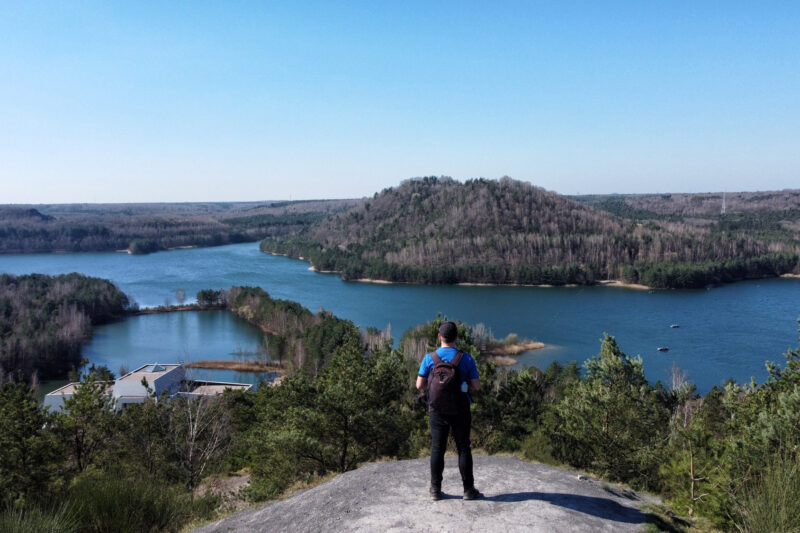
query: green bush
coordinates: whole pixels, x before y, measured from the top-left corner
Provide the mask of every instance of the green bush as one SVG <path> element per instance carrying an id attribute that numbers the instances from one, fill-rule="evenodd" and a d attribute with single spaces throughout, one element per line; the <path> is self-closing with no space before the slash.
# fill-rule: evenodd
<path id="1" fill-rule="evenodd" d="M 543 434 L 541 429 L 538 428 L 529 434 L 521 443 L 520 448 L 524 458 L 528 460 L 551 465 L 560 465 L 561 463 L 553 457 L 553 451 L 549 438 Z"/>
<path id="2" fill-rule="evenodd" d="M 130 480 L 105 473 L 88 472 L 76 478 L 69 492 L 69 499 L 77 510 L 79 519 L 83 530 L 95 533 L 133 533 L 171 531 L 177 531 L 189 517 L 188 496 L 167 487 L 145 480 Z"/>
<path id="3" fill-rule="evenodd" d="M 737 501 L 741 521 L 737 524 L 738 530 L 749 533 L 766 532 L 800 532 L 800 515 L 797 511 L 798 502 L 800 502 L 800 468 L 796 462 L 790 459 L 778 458 L 767 467 L 760 479 L 755 485 L 744 491 Z"/>
<path id="4" fill-rule="evenodd" d="M 78 522 L 73 509 L 66 505 L 62 505 L 51 510 L 42 509 L 38 507 L 18 508 L 8 507 L 4 512 L 0 513 L 0 531 L 7 533 L 72 533 L 78 531 Z"/>

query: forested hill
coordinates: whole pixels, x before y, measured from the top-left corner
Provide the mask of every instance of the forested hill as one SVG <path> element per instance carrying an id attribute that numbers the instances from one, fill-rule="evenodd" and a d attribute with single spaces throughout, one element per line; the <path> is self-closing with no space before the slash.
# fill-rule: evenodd
<path id="1" fill-rule="evenodd" d="M 36 372 L 39 378 L 50 379 L 63 378 L 69 370 L 80 367 L 82 342 L 91 337 L 93 325 L 103 323 L 125 315 L 133 307 L 128 297 L 109 281 L 74 273 L 65 275 L 51 276 L 36 274 L 17 276 L 0 273 L 0 385 L 6 374 L 16 379 L 18 372 L 27 380 Z"/>
<path id="2" fill-rule="evenodd" d="M 675 220 L 642 221 L 624 218 L 520 181 L 476 179 L 461 183 L 451 179 L 432 177 L 408 180 L 395 188 L 389 188 L 344 213 L 325 218 L 292 237 L 265 239 L 261 250 L 306 258 L 319 270 L 341 272 L 345 279 L 371 278 L 402 282 L 437 283 L 473 282 L 539 284 L 591 283 L 604 279 L 621 279 L 657 287 L 693 287 L 739 279 L 797 272 L 800 243 L 797 238 L 765 238 L 733 230 L 716 231 Z"/>

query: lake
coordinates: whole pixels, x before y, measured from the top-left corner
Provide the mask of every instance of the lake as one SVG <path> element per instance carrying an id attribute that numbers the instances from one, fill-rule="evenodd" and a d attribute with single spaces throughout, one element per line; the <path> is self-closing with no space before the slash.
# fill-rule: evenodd
<path id="1" fill-rule="evenodd" d="M 604 331 L 615 336 L 623 352 L 642 356 L 648 379 L 667 381 L 673 362 L 685 371 L 702 392 L 730 377 L 745 383 L 753 377 L 762 382 L 766 377 L 765 360 L 783 362 L 782 354 L 798 344 L 797 319 L 800 314 L 800 279 L 753 280 L 704 290 L 646 291 L 608 287 L 583 287 L 565 288 L 391 285 L 342 281 L 337 275 L 311 272 L 306 262 L 260 253 L 257 242 L 217 247 L 175 250 L 140 256 L 117 253 L 31 254 L 0 256 L 0 272 L 56 274 L 74 272 L 110 279 L 143 307 L 175 303 L 177 290 L 182 288 L 191 299 L 201 289 L 246 285 L 261 286 L 274 297 L 294 300 L 315 311 L 322 307 L 361 326 L 383 328 L 390 324 L 393 336 L 398 339 L 406 329 L 435 317 L 438 313 L 473 324 L 484 323 L 500 338 L 511 332 L 546 343 L 548 347 L 519 357 L 520 364 L 545 367 L 553 361 L 583 361 L 597 353 Z M 94 337 L 83 350 L 92 362 L 106 365 L 115 373 L 122 364 L 131 369 L 146 362 L 209 359 L 232 359 L 237 352 L 258 350 L 261 333 L 224 311 L 139 316 L 96 328 Z M 229 381 L 257 381 L 260 376 L 222 371 L 206 371 L 194 375 Z M 662 345 L 670 348 L 668 352 L 656 351 Z"/>

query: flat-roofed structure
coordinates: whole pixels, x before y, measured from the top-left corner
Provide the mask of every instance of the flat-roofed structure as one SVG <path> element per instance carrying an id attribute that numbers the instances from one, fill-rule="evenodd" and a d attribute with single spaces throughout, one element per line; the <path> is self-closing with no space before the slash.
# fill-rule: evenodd
<path id="1" fill-rule="evenodd" d="M 165 393 L 169 398 L 175 396 L 181 389 L 181 385 L 185 380 L 185 370 L 182 364 L 148 364 L 140 367 L 116 380 L 114 387 L 113 395 L 118 408 L 123 408 L 130 403 L 141 403 L 148 396 L 148 391 L 144 384 L 143 380 L 147 383 L 147 387 L 159 398 Z"/>
<path id="2" fill-rule="evenodd" d="M 112 382 L 106 382 L 106 391 L 113 399 L 116 410 L 123 409 L 132 404 L 144 402 L 150 393 L 154 394 L 156 399 L 182 397 L 193 399 L 221 394 L 226 390 L 251 390 L 252 384 L 187 380 L 183 364 L 156 364 L 144 365 Z M 68 384 L 46 395 L 43 403 L 54 411 L 63 409 L 64 401 L 72 396 L 81 384 L 77 382 Z"/>
<path id="3" fill-rule="evenodd" d="M 51 411 L 62 410 L 64 406 L 64 402 L 72 397 L 80 384 L 79 382 L 72 382 L 57 389 L 47 394 L 44 399 L 43 404 L 46 407 L 50 407 Z M 112 394 L 114 382 L 98 382 L 106 385 L 106 394 Z"/>

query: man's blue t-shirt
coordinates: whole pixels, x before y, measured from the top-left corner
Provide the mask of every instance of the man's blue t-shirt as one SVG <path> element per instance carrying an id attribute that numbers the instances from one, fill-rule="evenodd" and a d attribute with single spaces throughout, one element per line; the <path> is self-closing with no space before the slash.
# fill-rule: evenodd
<path id="1" fill-rule="evenodd" d="M 464 352 L 458 366 L 461 379 L 465 381 L 480 378 L 475 361 L 469 353 Z M 421 363 L 418 374 L 426 379 L 434 367 L 434 363 L 430 353 L 426 354 Z M 436 350 L 438 356 L 445 362 L 451 361 L 458 351 L 456 348 L 441 347 Z"/>

